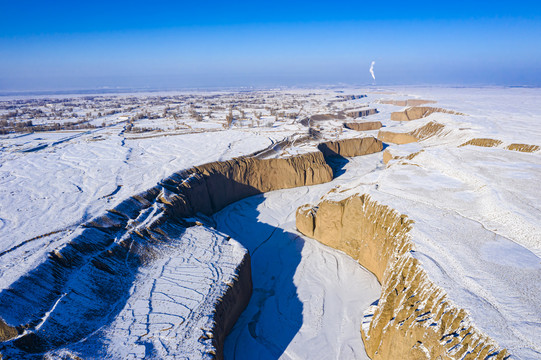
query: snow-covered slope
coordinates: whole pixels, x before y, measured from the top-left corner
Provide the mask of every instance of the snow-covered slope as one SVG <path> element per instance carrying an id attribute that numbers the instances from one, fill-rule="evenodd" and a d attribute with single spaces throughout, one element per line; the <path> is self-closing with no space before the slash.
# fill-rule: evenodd
<path id="1" fill-rule="evenodd" d="M 350 197 L 366 193 L 373 200 L 405 215 L 414 222 L 410 234 L 414 249 L 410 252 L 426 273 L 434 289 L 443 289 L 455 306 L 469 314 L 466 320 L 479 330 L 470 331 L 489 336 L 516 358 L 535 359 L 541 357 L 541 303 L 540 299 L 541 255 L 541 198 L 538 193 L 538 181 L 541 177 L 541 153 L 514 151 L 505 147 L 506 143 L 540 144 L 538 121 L 535 112 L 541 102 L 541 92 L 537 89 L 472 89 L 434 89 L 416 89 L 423 97 L 452 99 L 453 108 L 468 115 L 431 114 L 428 118 L 401 124 L 387 122 L 393 131 L 404 132 L 418 128 L 433 120 L 445 125 L 444 131 L 414 145 L 391 145 L 387 150 L 397 157 L 389 161 L 386 170 L 371 173 L 337 189 L 324 198 L 329 204 L 325 209 L 348 207 Z M 385 333 L 401 337 L 390 330 L 395 326 L 405 339 L 411 330 L 401 329 L 404 308 L 397 301 L 392 308 L 387 298 L 381 298 L 379 306 L 380 313 L 393 308 Z M 330 210 L 321 211 L 321 202 L 319 208 L 314 209 L 322 225 L 313 234 L 325 242 L 340 243 L 339 239 L 331 240 L 334 227 L 330 223 L 326 231 L 323 224 L 341 217 Z M 420 297 L 417 311 L 427 317 L 418 321 L 433 321 L 434 328 L 425 331 L 437 331 L 440 319 L 433 308 L 423 308 L 423 302 L 431 304 L 430 291 L 424 288 L 412 294 Z M 450 349 L 446 356 L 460 356 L 475 349 L 473 340 L 468 340 Z M 495 147 L 461 145 L 473 138 L 490 138 L 503 141 Z M 381 353 L 390 354 L 387 349 L 393 340 L 384 336 L 371 345 Z M 395 280 L 391 272 L 399 269 L 390 261 L 385 274 L 386 288 Z M 338 227 L 347 232 L 352 225 L 343 218 Z M 404 349 L 398 339 L 395 348 Z M 437 335 L 443 345 L 448 340 Z M 468 323 L 464 320 L 462 331 L 467 329 Z M 422 342 L 430 344 L 429 335 Z M 495 346 L 493 356 L 500 356 Z M 425 353 L 433 354 L 429 347 Z"/>
<path id="2" fill-rule="evenodd" d="M 1 137 L 0 182 L 0 297 L 4 298 L 2 318 L 10 325 L 29 325 L 18 330 L 21 336 L 33 332 L 52 341 L 43 349 L 56 356 L 67 356 L 68 351 L 87 358 L 172 357 L 181 353 L 193 358 L 214 352 L 207 332 L 188 331 L 182 326 L 208 327 L 216 293 L 199 293 L 193 289 L 211 289 L 238 278 L 237 267 L 248 251 L 252 257 L 253 297 L 224 345 L 226 358 L 366 358 L 360 330 L 365 310 L 381 295 L 377 279 L 345 254 L 300 235 L 295 228 L 295 211 L 299 205 L 320 203 L 321 199 L 340 200 L 362 193 L 415 221 L 410 234 L 416 249 L 409 255 L 422 266 L 430 281 L 466 313 L 471 324 L 517 358 L 537 359 L 541 353 L 540 257 L 541 253 L 541 199 L 537 190 L 541 172 L 541 135 L 539 111 L 541 96 L 540 89 L 408 87 L 391 89 L 305 89 L 168 97 L 144 95 L 99 100 L 114 109 L 118 101 L 121 113 L 102 117 L 104 126 L 82 130 L 5 135 Z M 32 278 L 50 262 L 65 262 L 57 253 L 71 241 L 95 230 L 81 226 L 97 216 L 109 215 L 97 228 L 102 229 L 123 223 L 129 231 L 154 219 L 157 201 L 133 216 L 134 223 L 110 210 L 183 168 L 265 150 L 263 157 L 280 158 L 316 151 L 316 142 L 378 134 L 377 129 L 359 133 L 342 127 L 345 112 L 368 108 L 370 103 L 380 111 L 368 119 L 381 122 L 385 131 L 416 134 L 421 141 L 406 145 L 388 145 L 388 165 L 383 164 L 381 154 L 338 160 L 333 164 L 335 179 L 326 184 L 276 191 L 239 201 L 214 216 L 218 230 L 203 226 L 180 230 L 168 223 L 155 238 L 136 266 L 110 268 L 107 251 L 122 251 L 122 234 L 89 237 L 87 245 L 109 238 L 119 249 L 101 247 L 99 260 L 68 282 L 69 293 L 53 291 L 47 299 L 32 307 L 32 295 L 55 288 L 63 274 L 52 271 L 50 277 Z M 451 110 L 461 114 L 436 112 L 423 119 L 404 122 L 390 120 L 391 113 L 405 109 L 386 100 L 425 99 L 437 101 L 426 105 Z M 0 344 L 0 352 L 19 356 L 25 347 L 42 353 L 31 335 L 22 337 L 18 347 L 11 342 Z M 90 298 L 82 294 L 111 275 L 122 286 L 96 287 Z M 185 286 L 196 263 L 201 276 L 193 287 Z M 68 99 L 65 106 L 90 106 L 89 100 Z M 31 313 L 17 311 L 17 298 L 26 301 Z M 176 195 L 165 188 L 162 199 L 174 203 Z M 367 91 L 367 98 L 344 98 L 342 94 L 359 94 Z M 139 243 L 141 235 L 132 230 L 129 243 Z M 300 121 L 317 114 L 310 129 Z M 202 317 L 190 323 L 182 320 L 198 314 Z M 204 114 L 204 121 L 187 118 Z M 227 124 L 228 109 L 235 122 Z M 100 117 L 90 120 L 94 125 L 103 122 Z M 431 123 L 421 135 L 417 129 Z M 29 278 L 33 285 L 20 287 Z M 128 124 L 140 130 L 128 132 Z M 137 115 L 138 121 L 122 120 Z M 61 102 L 53 102 L 56 113 Z M 416 347 L 423 354 L 431 350 Z"/>
<path id="3" fill-rule="evenodd" d="M 379 169 L 379 153 L 353 158 L 344 166 L 343 174 L 329 183 L 307 187 L 275 191 L 240 201 L 226 208 L 214 216 L 219 230 L 231 235 L 248 249 L 252 257 L 253 279 L 254 288 L 252 299 L 226 341 L 225 356 L 230 359 L 305 359 L 330 358 L 367 359 L 359 330 L 363 312 L 379 295 L 379 286 L 375 277 L 342 252 L 324 246 L 298 233 L 295 228 L 295 210 L 307 201 L 316 201 L 333 187 Z"/>

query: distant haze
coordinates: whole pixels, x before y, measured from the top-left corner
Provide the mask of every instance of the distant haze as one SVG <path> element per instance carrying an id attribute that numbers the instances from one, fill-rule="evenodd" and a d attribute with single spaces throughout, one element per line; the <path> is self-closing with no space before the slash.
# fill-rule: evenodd
<path id="1" fill-rule="evenodd" d="M 365 2 L 279 1 L 264 3 L 241 1 L 233 2 L 145 2 L 136 0 L 128 2 L 14 1 L 2 4 L 3 20 L 0 24 L 0 90 L 73 89 L 111 87 L 137 87 L 160 88 L 299 85 L 337 84 L 370 84 L 373 80 L 366 66 L 377 61 L 378 85 L 413 84 L 495 85 L 541 85 L 541 6 L 536 2 L 465 2 L 457 1 L 442 5 L 432 1 L 369 3 Z"/>

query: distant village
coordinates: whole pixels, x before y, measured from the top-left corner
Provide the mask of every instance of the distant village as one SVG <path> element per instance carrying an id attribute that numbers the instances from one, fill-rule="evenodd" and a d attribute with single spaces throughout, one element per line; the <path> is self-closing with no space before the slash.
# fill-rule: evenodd
<path id="1" fill-rule="evenodd" d="M 268 127 L 277 122 L 301 122 L 308 126 L 312 117 L 337 118 L 356 117 L 370 115 L 375 109 L 364 109 L 365 105 L 360 103 L 352 107 L 351 104 L 363 99 L 367 95 L 338 95 L 331 101 L 314 93 L 282 93 L 258 91 L 256 92 L 214 93 L 193 95 L 187 94 L 163 95 L 144 95 L 116 96 L 104 95 L 58 98 L 21 99 L 0 101 L 0 135 L 37 132 L 85 130 L 125 124 L 125 131 L 135 133 L 169 131 L 185 132 L 198 127 L 196 123 L 205 123 L 213 124 L 222 129 L 234 127 Z"/>

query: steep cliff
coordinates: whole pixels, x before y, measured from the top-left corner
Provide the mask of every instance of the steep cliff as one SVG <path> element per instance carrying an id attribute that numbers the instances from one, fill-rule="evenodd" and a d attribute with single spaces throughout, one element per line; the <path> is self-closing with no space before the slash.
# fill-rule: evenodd
<path id="1" fill-rule="evenodd" d="M 193 287 L 192 294 L 207 294 L 204 298 L 180 296 L 177 313 L 153 315 L 155 304 L 147 309 L 148 328 L 156 328 L 160 324 L 149 319 L 170 316 L 178 323 L 179 317 L 184 319 L 179 326 L 157 330 L 156 335 L 169 331 L 171 339 L 196 339 L 192 342 L 183 340 L 172 348 L 182 352 L 189 351 L 213 358 L 221 358 L 224 338 L 249 300 L 252 288 L 249 254 L 241 245 L 201 226 L 202 230 L 193 234 L 192 226 L 200 221 L 191 217 L 201 214 L 209 215 L 238 200 L 262 192 L 299 186 L 318 184 L 332 180 L 332 169 L 326 164 L 322 152 L 314 152 L 284 159 L 237 158 L 229 161 L 206 164 L 173 174 L 149 190 L 129 198 L 105 214 L 86 223 L 77 230 L 77 235 L 64 246 L 53 251 L 45 261 L 0 293 L 0 335 L 4 343 L 0 345 L 0 352 L 6 356 L 24 357 L 28 354 L 59 354 L 57 348 L 71 349 L 76 353 L 84 355 L 85 338 L 90 343 L 98 336 L 105 336 L 98 342 L 107 343 L 106 338 L 126 331 L 122 322 L 134 313 L 123 309 L 132 306 L 131 288 L 142 289 L 148 288 L 151 293 L 140 296 L 151 296 L 164 271 L 182 277 L 187 270 L 195 275 L 186 286 L 173 289 L 169 286 L 169 291 L 180 292 Z M 127 344 L 133 341 L 132 347 L 143 347 L 139 338 L 149 331 L 144 328 L 140 336 L 131 336 L 138 332 L 131 329 L 119 344 Z M 93 344 L 85 349 L 121 356 L 121 349 L 102 349 Z M 188 261 L 196 252 L 201 254 L 198 261 Z M 181 315 L 186 309 L 198 316 Z M 174 259 L 166 254 L 176 249 Z M 103 335 L 97 329 L 111 329 Z M 197 341 L 200 329 L 204 330 L 202 337 Z"/>
<path id="2" fill-rule="evenodd" d="M 362 131 L 377 130 L 381 128 L 383 124 L 379 121 L 374 121 L 372 122 L 348 122 L 344 123 L 344 127 L 357 131 Z"/>
<path id="3" fill-rule="evenodd" d="M 441 136 L 446 134 L 444 125 L 437 122 L 432 121 L 412 131 L 408 132 L 398 132 L 386 131 L 380 130 L 377 135 L 378 139 L 384 142 L 398 144 L 406 144 L 423 140 L 430 138 L 437 135 Z"/>
<path id="4" fill-rule="evenodd" d="M 349 111 L 346 115 L 353 118 L 364 117 L 378 113 L 378 110 L 376 109 L 367 109 L 365 110 Z"/>
<path id="5" fill-rule="evenodd" d="M 412 135 L 408 133 L 402 133 L 389 131 L 385 131 L 379 130 L 377 137 L 380 141 L 387 143 L 400 144 L 406 144 L 416 142 L 418 142 L 419 139 Z"/>
<path id="6" fill-rule="evenodd" d="M 411 107 L 403 111 L 399 112 L 395 112 L 391 113 L 391 120 L 398 121 L 409 121 L 423 118 L 437 112 L 458 115 L 466 115 L 461 113 L 450 110 L 442 109 L 444 108 L 426 107 L 417 106 Z"/>
<path id="7" fill-rule="evenodd" d="M 434 284 L 418 261 L 411 254 L 416 250 L 410 234 L 413 223 L 408 217 L 372 200 L 366 195 L 355 195 L 339 201 L 324 200 L 315 207 L 308 206 L 300 207 L 297 212 L 296 223 L 299 231 L 324 243 L 347 253 L 376 275 L 382 285 L 381 298 L 367 310 L 361 330 L 367 353 L 373 359 L 504 359 L 508 357 L 507 351 L 502 349 L 489 337 L 477 329 L 465 311 L 450 300 L 443 289 Z"/>
<path id="8" fill-rule="evenodd" d="M 381 141 L 373 137 L 365 137 L 363 138 L 354 138 L 335 141 L 330 141 L 319 144 L 318 148 L 325 158 L 334 156 L 351 157 L 370 154 L 381 151 L 383 149 L 383 145 Z"/>

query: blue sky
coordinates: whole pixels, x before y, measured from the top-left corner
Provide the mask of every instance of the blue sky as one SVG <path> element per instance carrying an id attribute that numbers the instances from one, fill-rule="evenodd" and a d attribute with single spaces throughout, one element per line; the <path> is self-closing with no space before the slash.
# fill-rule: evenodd
<path id="1" fill-rule="evenodd" d="M 368 70 L 371 61 L 376 61 L 375 70 L 378 85 L 416 84 L 489 85 L 541 85 L 541 3 L 525 1 L 457 1 L 446 3 L 435 1 L 408 2 L 404 1 L 274 1 L 270 2 L 242 1 L 231 2 L 139 1 L 14 1 L 0 0 L 0 90 L 25 90 L 111 87 L 142 87 L 161 88 L 338 84 L 372 84 Z"/>

